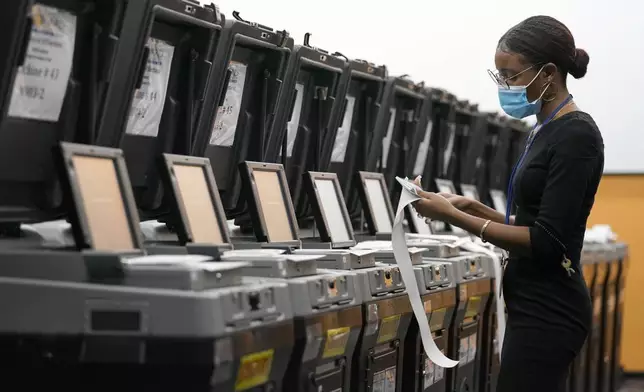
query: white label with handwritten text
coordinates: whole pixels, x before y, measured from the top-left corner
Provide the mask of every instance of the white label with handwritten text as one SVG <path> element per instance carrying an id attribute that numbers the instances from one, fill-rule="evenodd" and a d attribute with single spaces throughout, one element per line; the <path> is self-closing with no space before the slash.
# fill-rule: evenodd
<path id="1" fill-rule="evenodd" d="M 218 108 L 209 143 L 211 145 L 229 147 L 233 145 L 239 120 L 243 96 L 246 77 L 247 65 L 239 62 L 231 62 L 229 66 L 230 73 L 230 77 L 224 100 L 223 105 Z"/>
<path id="2" fill-rule="evenodd" d="M 32 25 L 23 65 L 18 68 L 14 83 L 8 111 L 8 116 L 51 122 L 57 122 L 60 116 L 72 67 L 75 46 L 76 26 L 76 16 L 71 13 L 52 7 L 37 4 L 32 7 Z"/>
<path id="3" fill-rule="evenodd" d="M 140 87 L 135 91 L 127 122 L 126 133 L 133 135 L 140 135 L 152 137 L 157 137 L 164 107 L 174 51 L 174 47 L 168 43 L 154 38 L 149 38 L 147 45 L 149 49 L 149 53 Z"/>

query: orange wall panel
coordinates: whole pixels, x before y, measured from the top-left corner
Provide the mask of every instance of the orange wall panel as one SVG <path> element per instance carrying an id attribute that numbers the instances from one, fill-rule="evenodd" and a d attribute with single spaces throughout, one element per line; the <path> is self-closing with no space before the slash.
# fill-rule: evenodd
<path id="1" fill-rule="evenodd" d="M 605 175 L 602 180 L 589 221 L 589 226 L 596 224 L 609 224 L 618 236 L 619 240 L 629 245 L 629 263 L 626 278 L 623 331 L 621 348 L 622 352 L 621 358 L 622 364 L 627 372 L 644 372 L 644 316 L 644 312 L 641 308 L 644 297 L 644 230 L 644 175 Z"/>

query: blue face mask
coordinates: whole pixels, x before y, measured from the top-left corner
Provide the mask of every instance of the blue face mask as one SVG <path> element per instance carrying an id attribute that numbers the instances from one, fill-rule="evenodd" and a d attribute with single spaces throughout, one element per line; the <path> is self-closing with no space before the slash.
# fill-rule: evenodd
<path id="1" fill-rule="evenodd" d="M 541 71 L 541 69 L 527 86 L 509 86 L 509 88 L 499 86 L 498 92 L 500 104 L 504 112 L 508 115 L 515 118 L 522 119 L 529 116 L 538 114 L 540 112 L 542 104 L 542 97 L 548 87 L 546 87 L 539 98 L 532 102 L 529 101 L 527 95 L 527 89 L 534 81 Z"/>

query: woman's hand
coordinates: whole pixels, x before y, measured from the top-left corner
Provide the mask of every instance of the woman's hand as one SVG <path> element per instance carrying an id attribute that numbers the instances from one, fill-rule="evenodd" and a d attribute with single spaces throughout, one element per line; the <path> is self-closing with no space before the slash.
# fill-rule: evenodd
<path id="1" fill-rule="evenodd" d="M 446 193 L 439 193 L 439 195 L 445 197 L 453 206 L 459 210 L 467 213 L 471 213 L 471 210 L 474 205 L 475 201 L 469 198 L 463 196 Z"/>
<path id="2" fill-rule="evenodd" d="M 452 216 L 456 209 L 450 202 L 449 200 L 438 194 L 424 191 L 419 193 L 421 199 L 414 203 L 414 207 L 419 214 L 424 217 L 432 220 L 447 221 L 450 216 Z"/>
<path id="3" fill-rule="evenodd" d="M 453 206 L 459 210 L 467 213 L 471 213 L 471 210 L 474 205 L 475 201 L 466 197 L 449 193 L 439 193 L 438 195 L 442 196 L 450 202 Z M 421 178 L 419 175 L 413 182 L 417 185 L 422 187 L 421 182 Z M 428 192 L 423 191 L 419 192 L 419 196 L 427 198 Z"/>

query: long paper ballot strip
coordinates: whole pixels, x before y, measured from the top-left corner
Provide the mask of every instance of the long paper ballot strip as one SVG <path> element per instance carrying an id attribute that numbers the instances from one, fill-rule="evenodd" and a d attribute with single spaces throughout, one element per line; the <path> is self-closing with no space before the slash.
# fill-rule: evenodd
<path id="1" fill-rule="evenodd" d="M 440 366 L 446 368 L 451 368 L 456 366 L 459 362 L 446 357 L 437 347 L 432 337 L 426 314 L 421 298 L 405 238 L 403 227 L 404 211 L 407 206 L 420 198 L 405 187 L 401 194 L 394 222 L 394 226 L 392 232 L 392 245 L 394 256 L 403 280 L 407 289 L 407 294 L 411 303 L 412 309 L 419 326 L 419 331 L 425 352 L 427 356 L 431 361 Z"/>

